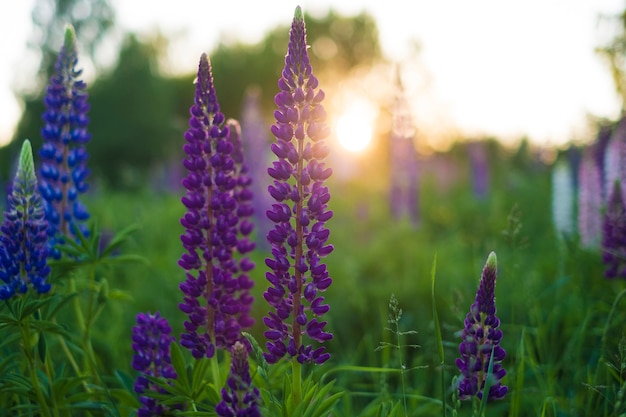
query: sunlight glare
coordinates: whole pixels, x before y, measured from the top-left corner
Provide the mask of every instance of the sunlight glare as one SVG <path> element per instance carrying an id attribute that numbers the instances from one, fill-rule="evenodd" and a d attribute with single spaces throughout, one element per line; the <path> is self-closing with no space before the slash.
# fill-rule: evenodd
<path id="1" fill-rule="evenodd" d="M 373 135 L 373 128 L 372 124 L 374 111 L 372 106 L 368 103 L 364 101 L 358 101 L 353 104 L 337 119 L 336 128 L 336 132 L 339 143 L 347 150 L 353 152 L 357 152 L 361 151 L 367 147 L 371 140 Z"/>

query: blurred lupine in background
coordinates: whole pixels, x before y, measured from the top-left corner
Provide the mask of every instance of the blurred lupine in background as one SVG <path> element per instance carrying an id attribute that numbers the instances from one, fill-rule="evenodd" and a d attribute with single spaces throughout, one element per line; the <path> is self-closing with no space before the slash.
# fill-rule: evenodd
<path id="1" fill-rule="evenodd" d="M 17 172 L 13 183 L 12 190 L 8 198 L 8 206 L 4 214 L 4 220 L 0 229 L 0 278 L 2 282 L 0 286 L 0 300 L 6 300 L 17 294 L 24 294 L 30 287 L 38 293 L 47 293 L 51 287 L 46 280 L 50 272 L 50 268 L 47 264 L 48 251 L 47 246 L 48 237 L 47 235 L 48 223 L 45 218 L 43 202 L 38 190 L 31 145 L 29 140 L 25 140 L 21 150 Z"/>
<path id="2" fill-rule="evenodd" d="M 201 55 L 196 82 L 195 99 L 190 111 L 189 128 L 185 134 L 186 143 L 183 148 L 187 156 L 182 162 L 189 172 L 182 183 L 187 191 L 182 201 L 187 211 L 180 221 L 186 231 L 180 238 L 186 251 L 178 263 L 186 271 L 186 280 L 180 286 L 185 298 L 179 307 L 189 318 L 184 324 L 185 330 L 181 337 L 181 345 L 190 350 L 196 359 L 214 356 L 216 348 L 229 349 L 240 337 L 241 330 L 250 327 L 254 321 L 248 314 L 252 300 L 249 291 L 253 283 L 246 274 L 255 266 L 247 258 L 235 259 L 235 251 L 242 255 L 252 250 L 254 246 L 246 237 L 252 230 L 252 224 L 245 220 L 250 216 L 249 201 L 251 197 L 246 189 L 249 179 L 241 176 L 241 162 L 237 163 L 232 156 L 235 150 L 238 159 L 242 159 L 241 150 L 234 147 L 229 137 L 229 128 L 224 125 L 225 119 L 219 108 L 208 57 Z"/>
<path id="3" fill-rule="evenodd" d="M 248 352 L 246 346 L 237 340 L 231 349 L 231 366 L 226 386 L 222 390 L 222 401 L 217 405 L 215 410 L 217 414 L 222 417 L 260 417 L 261 415 L 258 405 L 259 398 L 259 393 L 258 389 L 253 387 L 250 372 L 248 360 Z"/>
<path id="4" fill-rule="evenodd" d="M 326 290 L 332 282 L 322 258 L 332 252 L 334 246 L 327 244 L 329 232 L 324 223 L 332 217 L 332 212 L 326 207 L 330 197 L 328 188 L 322 184 L 333 173 L 322 161 L 330 151 L 323 141 L 330 132 L 325 123 L 326 113 L 321 104 L 325 93 L 318 89 L 318 80 L 313 74 L 307 51 L 305 24 L 301 10 L 298 6 L 292 23 L 284 69 L 278 83 L 281 91 L 274 97 L 278 108 L 275 112 L 276 123 L 270 127 L 277 140 L 270 146 L 278 159 L 267 171 L 275 181 L 269 188 L 270 195 L 277 201 L 267 213 L 268 218 L 276 224 L 267 237 L 272 246 L 272 257 L 266 259 L 266 264 L 272 270 L 265 275 L 271 284 L 263 295 L 274 310 L 263 319 L 269 329 L 264 333 L 268 340 L 265 358 L 270 363 L 274 363 L 286 355 L 296 359 L 291 361 L 294 365 L 294 379 L 300 379 L 295 373 L 300 371 L 298 365 L 306 362 L 323 363 L 330 357 L 323 346 L 315 348 L 302 339 L 304 335 L 320 344 L 333 338 L 332 334 L 323 330 L 327 322 L 318 320 L 330 309 L 319 294 Z"/>
<path id="5" fill-rule="evenodd" d="M 89 173 L 86 164 L 88 156 L 85 145 L 90 139 L 90 135 L 87 131 L 89 105 L 87 101 L 86 85 L 79 77 L 82 71 L 75 68 L 78 62 L 76 41 L 74 29 L 68 25 L 65 34 L 65 40 L 54 67 L 54 72 L 50 79 L 45 98 L 46 111 L 43 115 L 45 125 L 41 132 L 44 142 L 39 154 L 41 162 L 40 172 L 41 176 L 40 191 L 45 203 L 46 218 L 49 223 L 48 233 L 50 237 L 49 246 L 63 242 L 63 236 L 76 236 L 76 226 L 84 235 L 87 231 L 84 222 L 89 218 L 89 213 L 78 197 L 89 188 L 85 181 Z M 60 254 L 54 248 L 51 253 L 57 258 Z"/>
<path id="6" fill-rule="evenodd" d="M 269 128 L 262 115 L 260 104 L 260 92 L 258 88 L 250 87 L 245 91 L 241 116 L 242 137 L 245 159 L 249 167 L 249 173 L 254 180 L 251 186 L 253 193 L 252 203 L 254 207 L 254 221 L 256 228 L 256 239 L 257 247 L 269 250 L 269 246 L 266 237 L 272 226 L 271 222 L 265 215 L 266 211 L 271 208 L 273 200 L 266 190 L 271 183 L 271 179 L 267 174 L 267 167 L 270 163 L 270 156 L 269 147 L 271 142 L 269 136 Z"/>
<path id="7" fill-rule="evenodd" d="M 606 177 L 606 167 L 605 165 L 607 148 L 611 138 L 613 130 L 611 125 L 605 124 L 599 127 L 594 147 L 593 157 L 600 174 L 600 178 L 602 182 L 601 189 L 602 201 L 605 202 L 608 200 L 608 191 L 605 186 L 604 180 Z"/>
<path id="8" fill-rule="evenodd" d="M 608 202 L 611 198 L 615 181 L 619 181 L 622 189 L 621 191 L 622 195 L 626 195 L 626 118 L 622 118 L 614 129 L 605 150 L 604 159 L 604 186 L 606 202 Z"/>
<path id="9" fill-rule="evenodd" d="M 621 187 L 619 181 L 616 181 L 604 214 L 602 242 L 602 259 L 606 267 L 604 275 L 608 278 L 626 278 L 626 211 Z"/>
<path id="10" fill-rule="evenodd" d="M 411 109 L 405 94 L 399 71 L 396 74 L 395 96 L 392 111 L 392 123 L 389 146 L 390 158 L 390 191 L 389 200 L 390 208 L 393 218 L 398 220 L 404 217 L 408 218 L 413 226 L 418 226 L 420 222 L 419 203 L 419 179 L 417 155 L 414 142 L 416 129 L 411 113 Z"/>
<path id="11" fill-rule="evenodd" d="M 468 150 L 470 165 L 470 170 L 473 194 L 477 199 L 482 200 L 486 199 L 489 196 L 490 178 L 489 164 L 487 151 L 485 143 L 481 141 L 468 143 Z"/>
<path id="12" fill-rule="evenodd" d="M 172 366 L 170 354 L 170 345 L 175 339 L 171 334 L 171 328 L 167 320 L 158 313 L 153 314 L 149 313 L 139 313 L 136 317 L 137 325 L 132 328 L 132 348 L 135 353 L 132 362 L 133 368 L 139 372 L 134 387 L 143 406 L 137 412 L 138 417 L 146 417 L 170 415 L 171 408 L 160 404 L 156 399 L 141 394 L 149 391 L 164 392 L 146 377 L 176 379 L 177 375 Z"/>
<path id="13" fill-rule="evenodd" d="M 496 315 L 495 292 L 497 273 L 497 260 L 495 252 L 491 252 L 484 267 L 474 302 L 471 306 L 464 322 L 465 326 L 461 334 L 462 341 L 459 346 L 459 350 L 461 357 L 456 359 L 456 364 L 461 373 L 461 379 L 458 386 L 459 399 L 464 400 L 474 397 L 482 399 L 484 395 L 484 391 L 489 385 L 488 400 L 502 399 L 508 391 L 508 387 L 501 384 L 501 380 L 507 374 L 501 363 L 507 354 L 500 344 L 503 332 L 499 329 L 500 321 Z"/>
<path id="14" fill-rule="evenodd" d="M 578 175 L 579 192 L 578 195 L 578 230 L 582 246 L 590 248 L 599 246 L 602 233 L 602 209 L 603 205 L 602 188 L 602 181 L 599 168 L 594 157 L 594 148 L 587 148 L 584 153 L 582 160 L 579 166 Z"/>
<path id="15" fill-rule="evenodd" d="M 560 159 L 554 165 L 552 171 L 552 210 L 553 224 L 557 233 L 560 237 L 567 236 L 571 236 L 574 232 L 574 187 L 571 167 L 567 159 Z"/>

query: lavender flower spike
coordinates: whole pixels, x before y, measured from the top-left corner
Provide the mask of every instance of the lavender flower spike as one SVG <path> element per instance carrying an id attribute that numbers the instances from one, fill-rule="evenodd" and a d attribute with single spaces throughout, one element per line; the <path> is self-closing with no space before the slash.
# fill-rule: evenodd
<path id="1" fill-rule="evenodd" d="M 462 378 L 459 384 L 459 398 L 463 400 L 476 396 L 482 399 L 486 381 L 490 378 L 491 384 L 488 395 L 488 400 L 502 399 L 508 391 L 508 387 L 501 384 L 501 379 L 507 374 L 501 363 L 507 354 L 500 344 L 502 337 L 502 331 L 498 329 L 500 322 L 496 315 L 495 296 L 495 288 L 497 272 L 497 260 L 495 252 L 491 252 L 484 267 L 474 303 L 471 306 L 470 310 L 465 319 L 465 327 L 462 332 L 462 341 L 459 347 L 461 357 L 456 359 L 456 364 L 462 374 Z M 488 373 L 490 362 L 493 356 L 493 365 L 492 372 Z"/>
<path id="2" fill-rule="evenodd" d="M 326 115 L 321 103 L 325 95 L 322 90 L 317 90 L 319 80 L 313 75 L 307 52 L 305 25 L 300 7 L 297 7 L 291 28 L 285 66 L 278 84 L 281 91 L 274 97 L 278 108 L 275 112 L 276 124 L 270 127 L 277 140 L 270 147 L 278 159 L 267 171 L 274 181 L 267 189 L 276 202 L 266 214 L 275 225 L 267 236 L 272 248 L 272 257 L 266 259 L 266 265 L 272 270 L 265 275 L 271 285 L 264 293 L 264 297 L 274 310 L 264 317 L 264 322 L 268 328 L 264 335 L 268 339 L 265 357 L 269 363 L 274 363 L 287 354 L 297 358 L 298 363 L 313 362 L 323 364 L 330 356 L 323 346 L 315 348 L 303 341 L 303 335 L 319 343 L 332 339 L 332 334 L 324 330 L 326 322 L 318 319 L 330 309 L 319 293 L 325 291 L 332 282 L 322 258 L 332 252 L 334 246 L 327 244 L 329 233 L 324 224 L 332 217 L 332 212 L 326 208 L 330 195 L 327 187 L 323 185 L 333 171 L 322 162 L 330 150 L 322 140 L 330 134 L 325 122 Z"/>
<path id="3" fill-rule="evenodd" d="M 8 207 L 4 214 L 4 221 L 0 229 L 0 300 L 6 300 L 17 294 L 26 292 L 29 286 L 35 289 L 38 293 L 47 293 L 52 286 L 45 281 L 51 269 L 47 264 L 48 251 L 46 246 L 48 223 L 45 219 L 43 202 L 38 192 L 31 145 L 29 140 L 25 140 L 22 146 L 17 171 L 11 192 L 8 197 Z"/>
<path id="4" fill-rule="evenodd" d="M 139 394 L 149 391 L 153 391 L 159 389 L 145 377 L 162 377 L 175 380 L 177 376 L 171 364 L 170 347 L 175 338 L 170 335 L 171 329 L 168 322 L 158 312 L 154 314 L 139 313 L 136 317 L 137 326 L 133 327 L 132 342 L 132 348 L 135 352 L 132 363 L 133 368 L 140 373 L 135 382 L 135 391 Z M 170 408 L 159 404 L 156 399 L 139 395 L 142 406 L 138 411 L 138 417 L 145 417 L 169 415 Z"/>
<path id="5" fill-rule="evenodd" d="M 246 346 L 242 343 L 238 341 L 232 346 L 232 359 L 229 377 L 227 380 L 227 386 L 222 389 L 222 400 L 216 407 L 216 412 L 218 416 L 225 417 L 262 417 L 258 407 L 258 399 L 260 395 L 258 389 L 252 386 L 252 382 L 249 370 L 248 353 Z"/>
<path id="6" fill-rule="evenodd" d="M 246 220 L 251 214 L 249 203 L 251 196 L 247 190 L 249 183 L 241 157 L 240 142 L 237 138 L 230 138 L 230 129 L 224 125 L 225 117 L 220 111 L 207 54 L 202 54 L 200 61 L 196 83 L 195 100 L 190 110 L 189 128 L 185 134 L 186 143 L 183 148 L 187 156 L 182 162 L 189 172 L 182 182 L 187 191 L 181 200 L 187 211 L 180 221 L 186 230 L 181 239 L 185 251 L 178 263 L 186 271 L 186 280 L 179 286 L 185 297 L 179 308 L 189 316 L 184 325 L 186 330 L 181 336 L 181 345 L 189 349 L 195 358 L 213 357 L 216 348 L 230 348 L 240 337 L 241 330 L 251 326 L 255 321 L 248 315 L 252 298 L 248 293 L 253 284 L 246 274 L 255 264 L 244 258 L 237 261 L 234 256 L 235 251 L 242 255 L 251 251 L 255 246 L 246 238 L 252 230 L 252 224 Z"/>
<path id="7" fill-rule="evenodd" d="M 85 83 L 78 78 L 83 70 L 76 70 L 77 58 L 77 50 L 74 29 L 68 25 L 65 34 L 65 41 L 58 56 L 47 90 L 45 101 L 46 110 L 43 116 L 45 125 L 41 133 L 45 142 L 39 152 L 42 163 L 40 170 L 41 178 L 40 191 L 45 203 L 46 218 L 50 225 L 48 232 L 50 237 L 49 246 L 63 241 L 62 236 L 76 235 L 75 227 L 79 227 L 82 232 L 87 232 L 83 222 L 89 218 L 87 210 L 77 197 L 88 189 L 85 180 L 89 173 L 86 164 L 88 156 L 84 146 L 91 138 L 86 129 L 89 120 L 86 114 L 89 109 Z M 55 257 L 61 256 L 58 251 L 52 250 Z"/>

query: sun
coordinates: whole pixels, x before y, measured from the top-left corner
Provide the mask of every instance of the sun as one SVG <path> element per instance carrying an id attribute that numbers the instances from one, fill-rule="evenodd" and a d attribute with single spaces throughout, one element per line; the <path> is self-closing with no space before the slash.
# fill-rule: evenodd
<path id="1" fill-rule="evenodd" d="M 346 109 L 344 113 L 339 116 L 336 123 L 336 134 L 339 144 L 348 151 L 355 152 L 363 151 L 371 141 L 373 134 L 373 116 L 374 112 L 373 107 L 365 101 L 358 101 L 353 103 Z"/>

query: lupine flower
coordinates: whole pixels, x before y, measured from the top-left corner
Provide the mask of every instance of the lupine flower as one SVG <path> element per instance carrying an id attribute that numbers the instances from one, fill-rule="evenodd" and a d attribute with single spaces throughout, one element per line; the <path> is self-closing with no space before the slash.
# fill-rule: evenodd
<path id="1" fill-rule="evenodd" d="M 604 217 L 603 227 L 602 250 L 603 250 L 602 259 L 606 266 L 605 275 L 608 278 L 626 278 L 626 210 L 623 199 L 622 190 L 619 181 L 616 181 L 608 203 Z"/>
<path id="2" fill-rule="evenodd" d="M 464 322 L 465 326 L 461 334 L 462 340 L 459 347 L 461 357 L 456 359 L 456 364 L 462 375 L 458 388 L 459 392 L 459 399 L 463 400 L 476 396 L 482 399 L 486 381 L 490 378 L 491 384 L 488 395 L 488 400 L 502 399 L 508 391 L 508 387 L 501 384 L 501 379 L 507 374 L 501 363 L 507 354 L 500 344 L 502 337 L 502 332 L 499 328 L 500 322 L 496 315 L 495 294 L 495 288 L 497 272 L 497 259 L 495 253 L 491 252 L 484 267 L 474 303 L 472 304 Z M 493 356 L 493 371 L 489 373 L 489 364 Z"/>
<path id="3" fill-rule="evenodd" d="M 267 192 L 267 188 L 270 184 L 270 178 L 267 174 L 267 167 L 270 162 L 269 141 L 269 130 L 260 110 L 260 93 L 258 88 L 248 88 L 244 97 L 241 118 L 242 140 L 245 144 L 244 151 L 250 174 L 254 181 L 251 186 L 254 194 L 252 202 L 254 209 L 254 222 L 256 226 L 257 234 L 256 244 L 269 251 L 266 237 L 272 225 L 265 215 L 266 211 L 271 208 L 273 201 L 271 197 Z"/>
<path id="4" fill-rule="evenodd" d="M 227 385 L 222 390 L 222 400 L 216 407 L 216 414 L 222 417 L 260 417 L 261 415 L 258 406 L 259 391 L 256 387 L 252 387 L 252 382 L 249 370 L 248 355 L 248 351 L 245 345 L 237 340 L 231 350 L 232 355 L 230 372 L 227 381 Z"/>
<path id="5" fill-rule="evenodd" d="M 40 191 L 45 203 L 46 218 L 50 225 L 48 230 L 50 247 L 63 240 L 63 236 L 74 236 L 76 226 L 85 234 L 86 230 L 84 223 L 89 217 L 89 213 L 78 197 L 87 190 L 88 186 L 85 180 L 89 173 L 86 164 L 88 156 L 84 145 L 91 139 L 86 129 L 89 120 L 86 114 L 89 109 L 85 83 L 78 78 L 82 71 L 75 68 L 78 60 L 74 28 L 68 27 L 65 34 L 65 41 L 58 56 L 47 90 L 45 101 L 46 110 L 43 116 L 45 123 L 42 133 L 44 143 L 39 153 L 42 163 L 40 170 L 41 178 Z M 59 257 L 59 252 L 53 249 L 52 256 Z"/>
<path id="6" fill-rule="evenodd" d="M 161 377 L 168 379 L 176 379 L 177 375 L 171 363 L 170 350 L 170 345 L 174 341 L 168 321 L 158 313 L 153 314 L 147 313 L 139 313 L 136 317 L 137 325 L 133 327 L 132 342 L 132 348 L 135 353 L 132 362 L 132 367 L 140 373 L 136 380 L 134 388 L 137 393 L 141 394 L 147 391 L 161 391 L 155 384 L 150 382 L 146 376 Z M 145 417 L 169 415 L 169 408 L 158 403 L 157 399 L 140 395 L 142 406 L 138 411 L 138 417 Z"/>
<path id="7" fill-rule="evenodd" d="M 188 172 L 183 184 L 187 191 L 181 200 L 188 210 L 179 222 L 186 228 L 181 240 L 186 251 L 179 260 L 179 265 L 186 270 L 186 279 L 180 286 L 185 298 L 179 307 L 189 318 L 184 324 L 185 330 L 181 337 L 181 345 L 189 349 L 195 358 L 213 357 L 216 348 L 229 348 L 240 336 L 240 331 L 252 325 L 254 321 L 248 314 L 252 300 L 249 291 L 253 284 L 246 274 L 253 267 L 253 263 L 245 258 L 237 262 L 233 253 L 246 254 L 255 247 L 246 237 L 252 231 L 252 224 L 246 220 L 251 214 L 249 206 L 250 193 L 246 189 L 250 182 L 240 162 L 235 161 L 233 154 L 239 161 L 241 153 L 229 138 L 229 128 L 224 125 L 225 119 L 219 108 L 208 58 L 204 53 L 200 60 L 196 83 L 195 100 L 190 110 L 189 128 L 185 134 L 186 143 L 183 148 L 187 155 L 183 162 Z"/>
<path id="8" fill-rule="evenodd" d="M 626 117 L 623 117 L 618 123 L 612 133 L 604 153 L 604 185 L 606 201 L 608 202 L 611 197 L 615 181 L 619 181 L 622 189 L 621 192 L 623 196 L 626 192 Z"/>
<path id="9" fill-rule="evenodd" d="M 554 166 L 552 172 L 552 210 L 554 226 L 559 235 L 571 235 L 574 231 L 574 215 L 573 211 L 574 207 L 574 188 L 572 179 L 571 168 L 567 161 L 558 161 Z"/>
<path id="10" fill-rule="evenodd" d="M 47 246 L 47 233 L 48 223 L 45 219 L 43 202 L 37 189 L 37 184 L 30 141 L 25 140 L 22 146 L 18 167 L 11 193 L 8 197 L 8 207 L 4 214 L 4 221 L 0 229 L 0 299 L 5 300 L 10 298 L 17 294 L 24 294 L 30 286 L 39 293 L 47 293 L 52 286 L 45 281 L 51 269 L 47 264 L 48 251 Z"/>
<path id="11" fill-rule="evenodd" d="M 607 148 L 611 138 L 612 132 L 612 126 L 607 124 L 601 126 L 598 132 L 594 148 L 594 158 L 600 173 L 601 182 L 606 176 L 605 156 Z M 608 200 L 608 191 L 605 188 L 603 183 L 601 188 L 602 200 L 604 202 Z"/>
<path id="12" fill-rule="evenodd" d="M 480 200 L 484 200 L 489 195 L 489 164 L 486 146 L 484 142 L 473 142 L 468 144 L 468 148 L 471 174 L 472 186 L 473 192 L 475 197 Z"/>
<path id="13" fill-rule="evenodd" d="M 414 142 L 416 130 L 411 114 L 410 106 L 405 96 L 399 73 L 396 78 L 396 95 L 392 112 L 392 125 L 389 148 L 390 152 L 390 207 L 393 218 L 399 219 L 406 215 L 414 226 L 419 225 L 419 191 L 418 162 Z"/>
<path id="14" fill-rule="evenodd" d="M 332 252 L 334 246 L 327 244 L 329 230 L 325 228 L 325 222 L 332 217 L 332 212 L 326 208 L 330 197 L 328 188 L 322 184 L 333 173 L 322 161 L 330 151 L 322 140 L 330 133 L 325 123 L 326 115 L 321 103 L 324 97 L 323 91 L 318 89 L 318 80 L 313 74 L 307 51 L 305 23 L 299 5 L 293 18 L 284 69 L 278 83 L 280 91 L 274 98 L 278 108 L 275 112 L 276 123 L 270 127 L 277 140 L 270 147 L 278 159 L 267 171 L 274 180 L 267 190 L 276 201 L 266 215 L 274 223 L 274 227 L 268 234 L 272 257 L 266 259 L 266 265 L 272 270 L 265 275 L 271 285 L 264 293 L 264 297 L 274 310 L 269 312 L 263 321 L 269 329 L 264 333 L 267 340 L 265 358 L 270 363 L 274 363 L 287 354 L 301 363 L 310 362 L 321 364 L 330 357 L 323 346 L 314 349 L 312 345 L 303 342 L 303 335 L 319 343 L 332 339 L 332 334 L 325 331 L 326 322 L 318 319 L 330 309 L 319 293 L 325 291 L 332 282 L 322 258 Z"/>
<path id="15" fill-rule="evenodd" d="M 578 222 L 578 227 L 581 243 L 585 247 L 597 247 L 599 243 L 602 231 L 602 205 L 603 200 L 602 193 L 602 184 L 599 167 L 597 165 L 592 149 L 588 149 L 584 154 L 579 167 Z"/>

